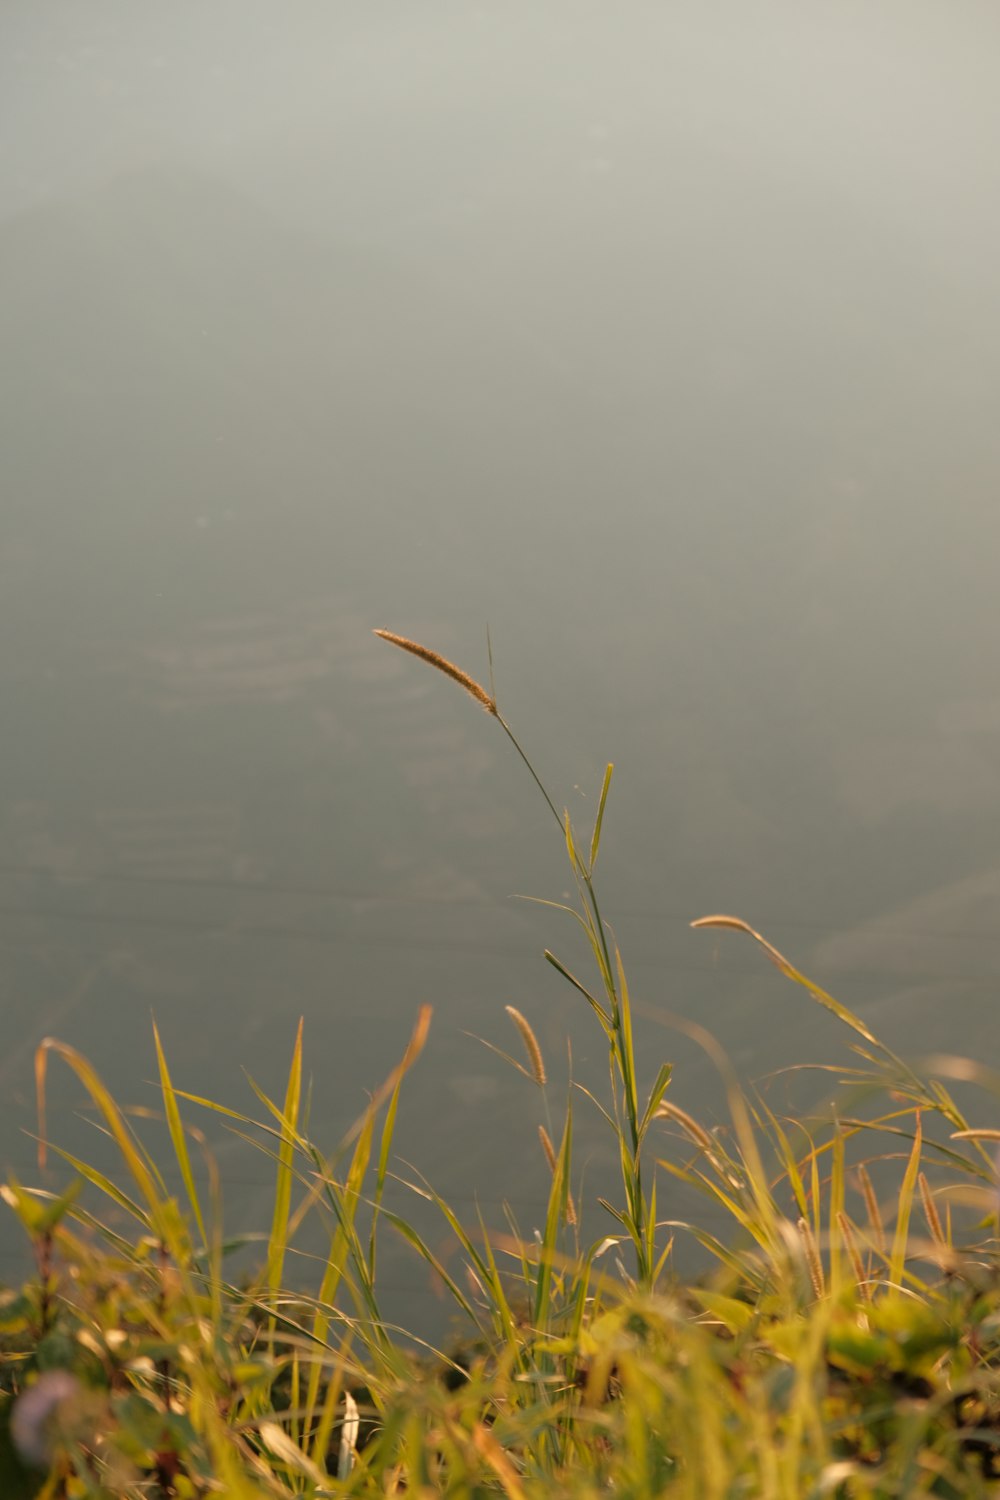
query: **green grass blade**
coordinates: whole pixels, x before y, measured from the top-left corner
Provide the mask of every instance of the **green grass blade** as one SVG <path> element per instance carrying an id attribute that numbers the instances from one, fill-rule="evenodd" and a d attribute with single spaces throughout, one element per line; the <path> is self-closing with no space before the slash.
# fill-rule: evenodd
<path id="1" fill-rule="evenodd" d="M 207 1246 L 208 1240 L 199 1198 L 191 1166 L 184 1129 L 171 1080 L 158 1029 L 154 1019 L 153 1031 L 160 1081 L 168 1127 L 175 1154 L 190 1204 L 196 1220 L 202 1243 Z"/>
<path id="2" fill-rule="evenodd" d="M 147 1204 L 154 1222 L 158 1221 L 165 1196 L 165 1189 L 159 1174 L 133 1133 L 110 1093 L 91 1064 L 73 1048 L 52 1038 L 44 1038 L 36 1052 L 36 1083 L 39 1125 L 39 1164 L 44 1167 L 46 1144 L 45 1090 L 48 1058 L 51 1053 L 62 1059 L 75 1073 L 104 1119 L 131 1175 Z"/>
<path id="3" fill-rule="evenodd" d="M 401 1078 L 396 1084 L 390 1097 L 382 1130 L 373 1201 L 369 1240 L 369 1273 L 373 1283 L 375 1278 L 377 1230 L 379 1212 L 383 1197 L 391 1145 L 394 1133 L 402 1082 Z"/>
<path id="4" fill-rule="evenodd" d="M 845 1156 L 844 1133 L 837 1123 L 833 1140 L 832 1162 L 829 1192 L 828 1235 L 829 1253 L 829 1283 L 831 1297 L 836 1301 L 841 1287 L 843 1271 L 842 1263 L 841 1220 L 845 1210 Z"/>
<path id="5" fill-rule="evenodd" d="M 619 1058 L 629 1120 L 632 1127 L 634 1148 L 637 1153 L 640 1140 L 638 1117 L 638 1101 L 634 1067 L 635 1057 L 629 992 L 620 951 L 616 944 L 614 952 L 620 1002 L 621 1044 L 619 1050 Z"/>
<path id="6" fill-rule="evenodd" d="M 909 1223 L 920 1164 L 922 1145 L 922 1125 L 920 1111 L 917 1109 L 913 1144 L 900 1191 L 896 1226 L 890 1258 L 889 1279 L 895 1285 L 902 1284 L 908 1245 Z"/>
<path id="7" fill-rule="evenodd" d="M 578 1081 L 574 1080 L 573 1087 L 585 1096 L 600 1114 L 612 1132 L 618 1134 L 618 1125 L 612 1115 L 587 1087 Z"/>
<path id="8" fill-rule="evenodd" d="M 539 1330 L 545 1329 L 552 1293 L 552 1271 L 560 1228 L 566 1220 L 568 1201 L 572 1143 L 572 1111 L 568 1107 L 560 1149 L 556 1157 L 548 1201 L 545 1228 L 539 1256 L 534 1307 L 534 1327 Z"/>
<path id="9" fill-rule="evenodd" d="M 383 1207 L 382 1214 L 397 1231 L 417 1252 L 435 1272 L 449 1291 L 459 1307 L 465 1312 L 475 1326 L 479 1327 L 479 1321 L 472 1306 L 451 1275 L 415 1229 L 399 1215 Z"/>
<path id="10" fill-rule="evenodd" d="M 280 1287 L 287 1244 L 287 1236 L 293 1176 L 293 1162 L 301 1092 L 303 1022 L 300 1018 L 294 1046 L 284 1104 L 284 1118 L 276 1177 L 271 1230 L 268 1247 L 266 1280 L 270 1291 L 275 1292 Z"/>
<path id="11" fill-rule="evenodd" d="M 796 969 L 767 939 L 741 919 L 729 916 L 713 915 L 692 921 L 691 928 L 718 927 L 734 929 L 748 934 L 759 944 L 775 966 L 789 979 L 805 988 L 816 1001 L 828 1009 L 840 1020 L 870 1043 L 885 1052 L 883 1045 L 859 1018 L 845 1006 Z"/>
<path id="12" fill-rule="evenodd" d="M 571 863 L 576 870 L 578 867 L 578 858 L 576 852 L 570 816 L 568 811 L 564 811 L 564 831 L 568 855 Z"/>
<path id="13" fill-rule="evenodd" d="M 591 843 L 590 849 L 589 870 L 592 875 L 598 854 L 605 808 L 614 768 L 613 763 L 608 763 L 605 771 Z"/>
<path id="14" fill-rule="evenodd" d="M 154 1226 L 149 1213 L 138 1203 L 126 1194 L 108 1177 L 63 1148 L 50 1144 L 51 1151 L 69 1165 L 83 1178 L 136 1220 L 147 1233 L 153 1230 Z"/>
<path id="15" fill-rule="evenodd" d="M 596 1013 L 609 1040 L 613 1037 L 613 1026 L 611 1018 L 599 1002 L 587 989 L 555 956 L 551 951 L 546 949 L 544 953 L 544 959 L 553 967 L 586 999 Z"/>
<path id="16" fill-rule="evenodd" d="M 672 1076 L 672 1064 L 663 1064 L 660 1068 L 649 1095 L 643 1116 L 639 1128 L 640 1143 L 643 1140 Z"/>
<path id="17" fill-rule="evenodd" d="M 494 1253 L 491 1239 L 483 1220 L 481 1210 L 477 1210 L 483 1249 L 481 1260 L 488 1268 L 488 1274 L 481 1277 L 493 1301 L 492 1314 L 497 1330 L 510 1351 L 516 1358 L 520 1351 L 516 1319 L 508 1298 Z"/>
<path id="18" fill-rule="evenodd" d="M 268 1127 L 262 1122 L 256 1122 L 261 1130 L 268 1130 L 281 1143 L 289 1143 L 308 1154 L 308 1141 L 297 1127 L 297 1121 L 293 1126 L 285 1115 L 283 1106 L 279 1107 L 272 1101 L 249 1073 L 245 1072 L 246 1080 L 253 1091 L 277 1123 L 273 1128 Z"/>
<path id="19" fill-rule="evenodd" d="M 764 1114 L 777 1145 L 777 1152 L 792 1190 L 799 1217 L 807 1216 L 807 1202 L 805 1189 L 795 1154 L 787 1134 L 778 1118 L 762 1099 L 758 1098 L 758 1107 Z"/>

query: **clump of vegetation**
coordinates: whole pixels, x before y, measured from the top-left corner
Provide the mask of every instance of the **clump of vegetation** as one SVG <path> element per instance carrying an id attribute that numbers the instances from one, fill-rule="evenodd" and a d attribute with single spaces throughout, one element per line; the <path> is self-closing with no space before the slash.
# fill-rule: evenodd
<path id="1" fill-rule="evenodd" d="M 981 1067 L 942 1059 L 934 1077 L 921 1076 L 742 921 L 715 915 L 693 925 L 738 929 L 850 1030 L 853 1061 L 835 1071 L 848 1107 L 810 1135 L 738 1085 L 719 1046 L 699 1032 L 726 1080 L 730 1126 L 712 1131 L 669 1099 L 670 1065 L 640 1088 L 624 963 L 598 905 L 594 876 L 613 768 L 607 767 L 593 828 L 584 843 L 550 798 L 489 691 L 436 652 L 388 632 L 377 633 L 460 683 L 500 724 L 536 781 L 564 839 L 579 901 L 567 911 L 586 939 L 595 979 L 580 978 L 551 952 L 545 956 L 590 1008 L 608 1046 L 609 1088 L 603 1100 L 588 1092 L 618 1146 L 621 1198 L 590 1205 L 574 1182 L 572 1092 L 560 1131 L 538 1127 L 552 1177 L 544 1226 L 535 1238 L 464 1222 L 425 1184 L 458 1249 L 459 1273 L 385 1200 L 400 1091 L 426 1040 L 431 1012 L 421 1011 L 400 1062 L 332 1153 L 312 1141 L 304 1122 L 301 1025 L 281 1102 L 258 1091 L 259 1119 L 177 1089 L 154 1028 L 163 1116 L 183 1194 L 173 1196 L 153 1155 L 85 1057 L 50 1039 L 37 1058 L 41 1149 L 54 1151 L 72 1174 L 64 1193 L 9 1182 L 2 1193 L 30 1239 L 36 1270 L 23 1287 L 0 1294 L 0 1495 L 18 1497 L 243 1497 L 373 1495 L 691 1497 L 960 1497 L 995 1494 L 1000 1480 L 1000 1290 L 994 1150 L 1000 1131 L 971 1126 L 943 1080 L 957 1076 L 997 1093 L 997 1078 Z M 192 1112 L 211 1110 L 273 1163 L 273 1211 L 260 1273 L 241 1283 L 229 1276 L 217 1171 Z M 385 1232 L 401 1235 L 442 1282 L 465 1329 L 462 1357 L 420 1349 L 381 1318 L 377 1250 Z M 45 1095 L 52 1061 L 75 1072 L 123 1163 L 119 1181 L 45 1139 Z M 657 1187 L 674 1179 L 700 1191 L 732 1224 L 728 1237 L 660 1216 Z M 312 1285 L 287 1286 L 286 1263 L 307 1218 L 323 1223 L 327 1247 Z M 696 1285 L 673 1273 L 672 1246 L 680 1233 L 695 1235 L 714 1265 Z M 546 1084 L 546 1062 L 529 1019 L 509 1006 L 532 1085 Z"/>

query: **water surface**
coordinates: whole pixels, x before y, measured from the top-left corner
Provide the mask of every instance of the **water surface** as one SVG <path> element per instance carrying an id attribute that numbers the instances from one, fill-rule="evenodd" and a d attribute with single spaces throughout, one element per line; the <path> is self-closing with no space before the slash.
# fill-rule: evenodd
<path id="1" fill-rule="evenodd" d="M 123 1101 L 153 1105 L 152 1010 L 182 1087 L 249 1105 L 242 1067 L 278 1093 L 299 1015 L 305 1017 L 315 1132 L 332 1143 L 399 1055 L 420 1003 L 436 1007 L 431 1040 L 405 1095 L 404 1151 L 460 1208 L 499 1222 L 505 1197 L 530 1229 L 546 1191 L 533 1090 L 475 1038 L 515 1046 L 503 1008 L 515 1003 L 539 1030 L 562 1101 L 569 1035 L 576 1077 L 598 1085 L 605 1062 L 589 1018 L 539 957 L 547 944 L 576 957 L 572 930 L 512 893 L 561 898 L 568 878 L 557 829 L 501 733 L 459 690 L 371 636 L 382 625 L 425 640 L 484 678 L 490 624 L 501 700 L 557 800 L 587 826 L 606 759 L 617 763 L 599 874 L 640 1007 L 645 1073 L 675 1058 L 677 1101 L 715 1116 L 722 1108 L 710 1067 L 667 1014 L 699 1020 L 723 1040 L 748 1080 L 793 1062 L 843 1055 L 837 1026 L 739 941 L 689 932 L 690 918 L 723 909 L 750 919 L 903 1050 L 1000 1053 L 1000 694 L 996 671 L 1000 364 L 1000 109 L 992 64 L 1000 28 L 993 6 L 818 4 L 302 4 L 292 13 L 244 0 L 143 10 L 106 3 L 6 6 L 0 27 L 4 144 L 0 150 L 0 424 L 5 465 L 0 536 L 0 881 L 4 1158 L 29 1174 L 33 1047 L 50 1032 L 84 1049 Z M 265 1218 L 261 1162 L 221 1143 L 235 1219 Z M 608 1145 L 580 1102 L 578 1124 L 587 1198 L 608 1187 Z M 57 1095 L 53 1133 L 90 1149 L 70 1085 Z M 411 1312 L 422 1280 L 402 1255 L 386 1274 Z"/>

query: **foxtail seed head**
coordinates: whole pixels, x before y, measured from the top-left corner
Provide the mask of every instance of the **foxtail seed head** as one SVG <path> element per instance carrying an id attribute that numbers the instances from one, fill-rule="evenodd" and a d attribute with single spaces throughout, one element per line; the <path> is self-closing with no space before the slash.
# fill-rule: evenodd
<path id="1" fill-rule="evenodd" d="M 542 1053 L 536 1036 L 527 1020 L 520 1011 L 508 1004 L 505 1008 L 521 1038 L 529 1060 L 531 1077 L 540 1088 L 545 1085 L 547 1076 Z"/>
<path id="2" fill-rule="evenodd" d="M 435 651 L 418 643 L 383 629 L 375 629 L 374 633 L 383 639 L 416 656 L 454 680 L 479 702 L 484 709 L 494 716 L 498 715 L 496 700 L 478 682 L 453 663 Z"/>
<path id="3" fill-rule="evenodd" d="M 801 1240 L 812 1286 L 817 1299 L 822 1299 L 825 1295 L 825 1278 L 819 1250 L 810 1225 L 803 1216 L 797 1222 L 797 1227 Z"/>

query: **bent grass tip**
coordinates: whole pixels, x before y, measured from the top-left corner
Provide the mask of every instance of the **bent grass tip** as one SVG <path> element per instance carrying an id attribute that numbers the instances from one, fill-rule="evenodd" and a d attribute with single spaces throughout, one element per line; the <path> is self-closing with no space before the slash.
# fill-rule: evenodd
<path id="1" fill-rule="evenodd" d="M 758 931 L 742 919 L 726 914 L 713 914 L 691 921 L 689 925 L 692 929 L 717 928 L 736 930 L 749 935 L 761 948 L 772 962 L 785 977 L 805 988 L 814 1000 L 825 1007 L 868 1042 L 884 1051 L 878 1040 L 860 1018 L 794 967 L 785 956 Z"/>

